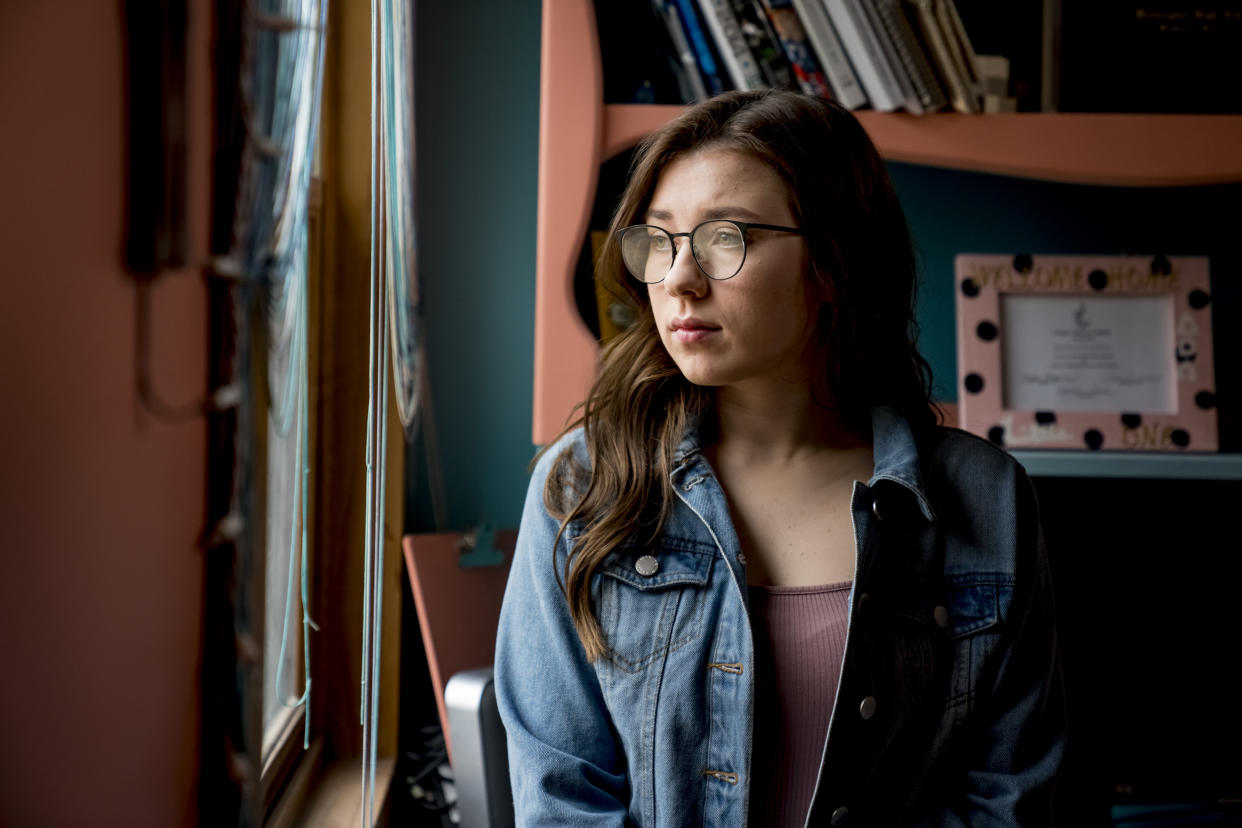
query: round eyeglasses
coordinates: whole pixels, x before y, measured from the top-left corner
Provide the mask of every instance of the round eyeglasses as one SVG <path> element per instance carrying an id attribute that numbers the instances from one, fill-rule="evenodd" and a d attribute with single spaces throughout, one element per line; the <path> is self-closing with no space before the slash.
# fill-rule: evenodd
<path id="1" fill-rule="evenodd" d="M 748 232 L 753 229 L 802 234 L 802 229 L 722 219 L 703 221 L 688 232 L 672 233 L 658 226 L 645 224 L 629 226 L 617 231 L 623 262 L 632 276 L 648 285 L 663 282 L 673 265 L 677 251 L 674 240 L 679 237 L 689 237 L 692 256 L 703 273 L 712 280 L 726 280 L 736 275 L 742 267 L 746 257 Z"/>

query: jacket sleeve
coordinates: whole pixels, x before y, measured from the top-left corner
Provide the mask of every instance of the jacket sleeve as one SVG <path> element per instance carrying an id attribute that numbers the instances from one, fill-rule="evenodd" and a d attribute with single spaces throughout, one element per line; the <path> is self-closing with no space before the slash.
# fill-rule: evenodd
<path id="1" fill-rule="evenodd" d="M 1066 735 L 1066 712 L 1049 569 L 1033 487 L 1025 473 L 1018 469 L 1015 484 L 1015 591 L 1006 622 L 1007 632 L 991 684 L 990 697 L 980 706 L 967 734 L 965 790 L 955 805 L 928 822 L 934 826 L 1044 826 L 1051 823 L 1052 792 L 1064 751 Z"/>
<path id="2" fill-rule="evenodd" d="M 558 524 L 545 510 L 542 497 L 544 480 L 556 452 L 555 448 L 546 454 L 532 476 L 500 617 L 494 674 L 497 702 L 507 735 L 509 767 L 517 826 L 619 826 L 627 823 L 625 758 L 615 735 L 595 671 L 580 644 L 564 595 L 555 573 L 563 568 L 566 552 L 564 538 L 552 554 Z"/>

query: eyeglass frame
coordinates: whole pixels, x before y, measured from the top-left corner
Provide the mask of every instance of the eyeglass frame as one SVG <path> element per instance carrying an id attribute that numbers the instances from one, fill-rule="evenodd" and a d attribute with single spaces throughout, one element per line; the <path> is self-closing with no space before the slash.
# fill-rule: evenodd
<path id="1" fill-rule="evenodd" d="M 677 257 L 676 238 L 687 237 L 692 258 L 696 266 L 705 277 L 714 281 L 725 281 L 736 277 L 744 265 L 749 251 L 747 235 L 751 229 L 767 230 L 805 235 L 805 229 L 758 223 L 743 222 L 739 220 L 719 218 L 711 218 L 698 223 L 689 232 L 673 233 L 658 225 L 650 224 L 639 224 L 626 226 L 615 231 L 619 246 L 623 250 L 623 236 L 629 231 L 644 228 L 653 228 L 662 232 L 669 237 L 674 253 L 670 261 L 669 272 L 671 272 Z M 723 222 L 735 225 L 741 233 L 743 248 L 743 254 L 736 270 L 730 276 L 722 277 L 711 276 L 703 266 L 695 252 L 692 238 L 694 233 L 705 224 Z M 642 284 L 651 285 L 661 284 L 667 278 L 667 274 L 658 281 L 649 282 L 635 275 L 622 256 L 622 263 L 628 274 Z"/>

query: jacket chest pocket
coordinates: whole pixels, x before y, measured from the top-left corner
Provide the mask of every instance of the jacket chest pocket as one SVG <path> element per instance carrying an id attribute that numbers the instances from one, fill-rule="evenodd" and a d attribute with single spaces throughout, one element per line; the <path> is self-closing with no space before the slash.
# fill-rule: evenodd
<path id="1" fill-rule="evenodd" d="M 1003 621 L 1012 593 L 1012 583 L 1001 576 L 993 581 L 979 581 L 975 575 L 971 580 L 955 582 L 951 579 L 948 586 L 950 633 L 953 645 L 954 665 L 949 698 L 949 706 L 961 706 L 963 714 L 974 706 L 982 677 L 988 672 L 986 667 L 1000 640 L 1003 629 Z"/>
<path id="2" fill-rule="evenodd" d="M 664 547 L 653 553 L 618 553 L 603 566 L 597 589 L 596 610 L 608 649 L 609 661 L 625 672 L 639 672 L 650 662 L 692 642 L 702 635 L 704 595 L 716 556 L 715 546 L 692 544 Z"/>

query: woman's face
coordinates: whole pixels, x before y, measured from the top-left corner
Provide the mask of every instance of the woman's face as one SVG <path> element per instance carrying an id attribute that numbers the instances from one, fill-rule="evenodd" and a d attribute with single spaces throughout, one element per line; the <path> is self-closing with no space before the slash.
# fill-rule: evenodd
<path id="1" fill-rule="evenodd" d="M 664 282 L 648 285 L 648 293 L 661 340 L 686 379 L 701 386 L 746 388 L 763 394 L 778 385 L 803 384 L 809 376 L 809 334 L 818 300 L 807 276 L 806 242 L 797 234 L 752 229 L 748 234 L 745 261 L 740 271 L 729 280 L 709 280 L 691 256 L 687 237 L 676 239 L 679 249 Z M 790 227 L 795 225 L 786 185 L 772 169 L 749 154 L 734 150 L 709 148 L 678 156 L 660 173 L 647 214 L 638 219 L 676 233 L 689 232 L 702 220 L 723 218 Z"/>

